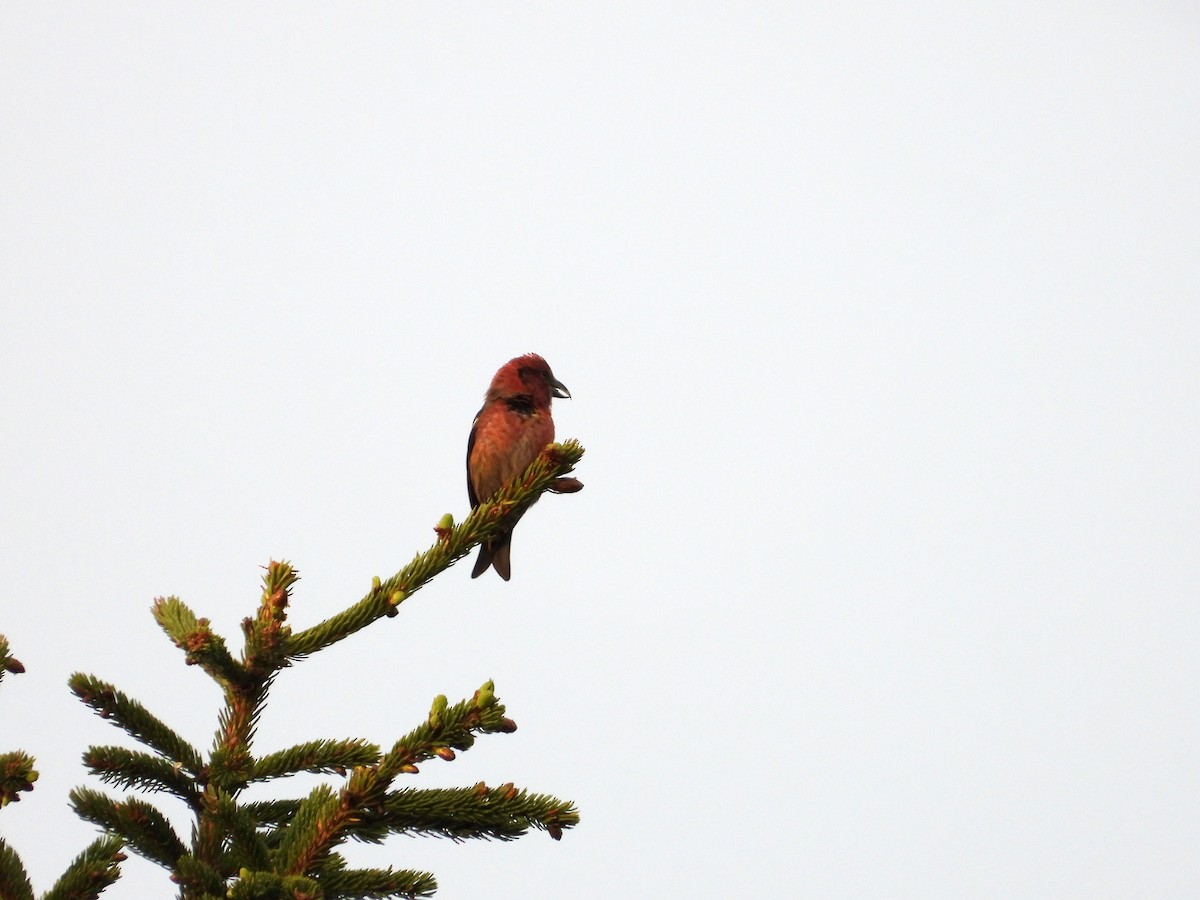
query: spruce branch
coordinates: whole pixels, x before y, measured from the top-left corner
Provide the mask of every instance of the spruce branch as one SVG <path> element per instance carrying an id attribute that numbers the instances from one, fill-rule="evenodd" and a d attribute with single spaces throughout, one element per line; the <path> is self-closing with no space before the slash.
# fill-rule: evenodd
<path id="1" fill-rule="evenodd" d="M 381 760 L 378 768 L 382 778 L 388 783 L 399 774 L 416 774 L 417 764 L 435 756 L 447 760 L 454 760 L 454 750 L 466 750 L 473 746 L 476 733 L 513 733 L 517 727 L 515 722 L 505 716 L 505 708 L 494 695 L 494 684 L 490 679 L 480 687 L 469 700 L 464 700 L 450 707 L 443 694 L 435 698 L 427 720 L 395 743 L 392 748 Z"/>
<path id="2" fill-rule="evenodd" d="M 73 693 L 102 717 L 110 720 L 166 758 L 181 765 L 195 777 L 202 772 L 202 761 L 198 751 L 138 702 L 130 699 L 111 684 L 82 673 L 74 673 L 67 682 Z"/>
<path id="3" fill-rule="evenodd" d="M 368 810 L 382 802 L 392 782 L 401 774 L 414 774 L 418 772 L 417 763 L 436 757 L 449 761 L 455 758 L 454 750 L 466 750 L 474 744 L 474 733 L 510 733 L 516 730 L 516 724 L 504 716 L 505 708 L 495 697 L 493 682 L 489 680 L 476 691 L 471 699 L 460 701 L 451 708 L 443 694 L 435 698 L 426 721 L 394 744 L 375 766 L 355 768 L 343 793 L 343 803 L 352 809 Z M 354 837 L 364 840 L 376 839 L 361 829 L 361 817 L 355 816 Z"/>
<path id="4" fill-rule="evenodd" d="M 195 810 L 200 808 L 199 793 L 192 778 L 179 763 L 173 763 L 160 757 L 118 746 L 92 746 L 83 754 L 83 762 L 88 769 L 106 783 L 125 788 L 134 788 L 149 792 L 167 792 L 182 800 Z"/>
<path id="5" fill-rule="evenodd" d="M 276 799 L 278 800 L 254 801 L 240 805 L 246 814 L 265 827 L 272 828 L 266 839 L 276 838 L 283 833 L 282 827 L 293 819 L 301 801 L 297 799 Z"/>
<path id="6" fill-rule="evenodd" d="M 579 813 L 572 803 L 544 794 L 532 794 L 508 784 L 494 789 L 481 783 L 472 788 L 426 789 L 404 788 L 388 794 L 379 810 L 364 817 L 364 831 L 373 829 L 386 833 L 423 834 L 462 840 L 470 838 L 512 840 L 524 835 L 531 827 L 544 830 L 557 840 L 561 838 L 562 830 L 578 825 Z"/>
<path id="7" fill-rule="evenodd" d="M 23 665 L 18 660 L 11 656 L 8 642 L 4 635 L 0 633 L 0 681 L 7 673 L 20 674 L 24 673 L 25 669 Z"/>
<path id="8" fill-rule="evenodd" d="M 69 795 L 72 807 L 79 816 L 98 825 L 122 839 L 142 856 L 170 870 L 174 870 L 178 859 L 186 853 L 186 848 L 164 816 L 154 806 L 132 797 L 118 802 L 100 792 L 85 788 L 74 788 Z"/>
<path id="9" fill-rule="evenodd" d="M 475 508 L 460 525 L 444 521 L 435 529 L 439 537 L 430 549 L 416 556 L 407 566 L 385 581 L 375 580 L 370 591 L 355 605 L 317 625 L 294 634 L 287 643 L 287 654 L 292 660 L 308 655 L 345 638 L 382 617 L 395 614 L 395 608 L 435 576 L 466 555 L 478 544 L 494 536 L 507 523 L 518 517 L 547 491 L 570 492 L 579 488 L 563 488 L 562 478 L 572 471 L 585 451 L 575 439 L 560 444 L 549 444 L 529 467 L 488 501 Z"/>
<path id="10" fill-rule="evenodd" d="M 230 900 L 324 900 L 324 894 L 319 885 L 313 879 L 297 876 L 280 876 L 274 873 L 247 870 L 240 873 L 237 881 L 232 885 L 224 896 Z"/>
<path id="11" fill-rule="evenodd" d="M 369 766 L 377 762 L 380 755 L 380 747 L 361 740 L 350 739 L 341 741 L 327 740 L 315 740 L 260 757 L 254 764 L 251 775 L 254 781 L 263 781 L 305 772 L 317 774 L 346 774 L 346 770 L 359 766 Z"/>
<path id="12" fill-rule="evenodd" d="M 18 854 L 0 837 L 0 898 L 7 900 L 34 900 L 32 887 Z"/>
<path id="13" fill-rule="evenodd" d="M 22 751 L 0 753 L 0 807 L 20 800 L 20 792 L 32 791 L 34 782 L 38 779 L 38 773 L 34 768 L 35 762 L 34 758 Z"/>
<path id="14" fill-rule="evenodd" d="M 185 651 L 187 664 L 199 666 L 223 687 L 240 681 L 244 676 L 243 668 L 231 657 L 223 639 L 212 631 L 208 618 L 198 618 L 190 608 L 175 596 L 164 598 L 157 598 L 152 605 L 152 613 L 156 621 L 171 640 L 174 645 Z"/>
<path id="15" fill-rule="evenodd" d="M 0 808 L 20 800 L 20 793 L 31 791 L 38 778 L 38 772 L 34 769 L 35 759 L 23 751 L 0 752 Z M 24 666 L 10 655 L 9 644 L 4 635 L 0 634 L 0 679 L 7 671 L 18 675 L 25 671 Z M 17 859 L 13 850 L 13 859 Z"/>
<path id="16" fill-rule="evenodd" d="M 229 837 L 229 855 L 231 865 L 252 870 L 270 870 L 270 853 L 266 836 L 258 830 L 266 823 L 248 806 L 239 805 L 232 796 L 222 793 L 213 802 L 211 812 L 212 819 Z"/>
<path id="17" fill-rule="evenodd" d="M 328 851 L 346 814 L 337 796 L 328 785 L 318 785 L 299 805 L 279 844 L 276 869 L 290 875 L 304 875 L 314 866 L 318 859 Z"/>
<path id="18" fill-rule="evenodd" d="M 319 881 L 324 899 L 347 898 L 418 898 L 431 896 L 436 890 L 436 881 L 431 874 L 408 870 L 398 871 L 391 868 L 349 869 L 341 855 L 336 853 L 329 853 L 314 866 L 313 876 Z"/>
<path id="19" fill-rule="evenodd" d="M 291 588 L 300 576 L 289 563 L 273 561 L 265 568 L 263 593 L 256 616 L 245 619 L 242 624 L 245 642 L 241 661 L 229 662 L 237 677 L 217 678 L 225 694 L 225 705 L 218 718 L 218 727 L 206 770 L 192 856 L 188 858 L 189 872 L 175 873 L 187 881 L 186 898 L 215 890 L 205 886 L 214 879 L 220 884 L 232 874 L 225 849 L 231 824 L 238 828 L 235 842 L 245 860 L 253 862 L 261 858 L 261 840 L 236 809 L 236 795 L 254 779 L 255 761 L 251 752 L 254 735 L 275 675 L 289 663 L 280 648 L 287 636 L 286 613 Z"/>
<path id="20" fill-rule="evenodd" d="M 233 692 L 227 698 L 227 705 L 218 716 L 219 726 L 215 735 L 208 768 L 208 783 L 216 787 L 225 790 L 238 791 L 245 787 L 251 780 L 254 763 L 251 751 L 252 742 L 266 696 L 266 684 L 261 689 L 249 693 Z"/>
<path id="21" fill-rule="evenodd" d="M 320 882 L 325 900 L 339 900 L 343 898 L 399 898 L 427 898 L 432 896 L 437 888 L 436 878 L 428 873 L 404 870 L 388 869 L 342 869 L 335 871 L 322 871 Z"/>
<path id="22" fill-rule="evenodd" d="M 237 664 L 244 676 L 225 685 L 226 708 L 221 713 L 210 762 L 210 779 L 217 787 L 236 791 L 247 785 L 253 776 L 254 763 L 251 753 L 251 744 L 273 680 L 279 670 L 290 664 L 282 648 L 290 632 L 286 624 L 286 611 L 290 598 L 290 591 L 300 575 L 287 561 L 273 561 L 265 568 L 263 594 L 256 617 L 245 619 L 241 625 L 246 639 L 242 662 Z"/>
<path id="23" fill-rule="evenodd" d="M 510 733 L 517 726 L 504 715 L 505 710 L 495 697 L 493 684 L 489 680 L 471 698 L 450 706 L 443 694 L 434 699 L 427 721 L 399 741 L 374 764 L 355 767 L 344 789 L 336 796 L 325 786 L 320 786 L 295 807 L 258 805 L 253 807 L 257 815 L 277 818 L 284 833 L 279 841 L 276 870 L 296 875 L 310 874 L 327 858 L 332 848 L 349 838 L 377 842 L 387 834 L 389 828 L 382 818 L 383 804 L 392 781 L 401 774 L 417 772 L 416 763 L 436 756 L 447 761 L 455 758 L 454 750 L 465 750 L 474 744 L 474 733 Z M 490 827 L 484 831 L 500 833 L 501 829 Z"/>
<path id="24" fill-rule="evenodd" d="M 266 567 L 263 592 L 257 617 L 243 621 L 243 630 L 246 636 L 243 664 L 257 681 L 268 680 L 280 669 L 289 665 L 284 645 L 291 635 L 291 629 L 286 623 L 286 613 L 290 600 L 291 589 L 299 579 L 299 574 L 291 564 L 285 561 L 273 561 Z"/>
<path id="25" fill-rule="evenodd" d="M 127 858 L 122 851 L 123 843 L 118 837 L 110 835 L 98 838 L 76 857 L 51 889 L 43 895 L 42 900 L 96 900 L 104 889 L 112 885 L 120 875 L 120 864 Z M 4 898 L 9 895 L 0 893 Z"/>
<path id="26" fill-rule="evenodd" d="M 119 877 L 119 863 L 125 859 L 120 838 L 107 836 L 96 840 L 71 863 L 52 889 L 44 895 L 44 900 L 93 900 Z M 30 791 L 39 774 L 33 770 L 34 759 L 21 751 L 0 754 L 0 806 L 19 799 L 19 791 Z M 0 837 L 0 900 L 33 900 L 32 886 L 16 852 Z M 23 673 L 25 668 L 10 655 L 7 640 L 0 634 L 0 677 L 6 672 Z"/>
<path id="27" fill-rule="evenodd" d="M 180 885 L 180 896 L 186 900 L 222 900 L 226 895 L 225 878 L 213 867 L 198 859 L 190 852 L 178 858 L 171 880 Z"/>

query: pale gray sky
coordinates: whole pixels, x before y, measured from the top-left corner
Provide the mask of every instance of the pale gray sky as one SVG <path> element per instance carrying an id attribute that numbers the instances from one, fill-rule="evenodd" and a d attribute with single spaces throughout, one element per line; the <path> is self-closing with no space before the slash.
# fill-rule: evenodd
<path id="1" fill-rule="evenodd" d="M 413 777 L 413 787 L 512 782 L 575 800 L 583 821 L 558 844 L 539 832 L 510 845 L 401 840 L 350 850 L 354 862 L 433 870 L 443 900 L 483 897 L 1168 897 L 1200 893 L 1200 603 L 1200 365 L 1200 13 L 1187 3 L 851 4 L 86 4 L 11 2 L 0 13 L 0 461 L 0 624 L 29 673 L 0 685 L 0 748 L 36 753 L 43 779 L 0 823 L 43 891 L 94 833 L 65 807 L 86 745 L 123 739 L 66 692 L 72 670 L 112 680 L 206 748 L 215 725 L 216 691 L 158 632 L 147 610 L 155 595 L 178 594 L 231 639 L 258 599 L 259 565 L 282 556 L 301 569 L 292 622 L 304 627 L 349 604 L 428 545 L 442 513 L 466 514 L 463 456 L 470 422 L 493 370 L 518 352 L 541 352 L 575 396 L 555 406 L 560 435 L 584 442 L 583 494 L 545 498 L 517 530 L 511 584 L 454 567 L 386 620 L 282 676 L 259 734 L 262 751 L 317 737 L 361 736 L 388 743 L 423 719 L 433 695 L 466 696 L 490 676 L 520 728 Z M 132 857 L 111 898 L 170 897 L 161 870 Z"/>

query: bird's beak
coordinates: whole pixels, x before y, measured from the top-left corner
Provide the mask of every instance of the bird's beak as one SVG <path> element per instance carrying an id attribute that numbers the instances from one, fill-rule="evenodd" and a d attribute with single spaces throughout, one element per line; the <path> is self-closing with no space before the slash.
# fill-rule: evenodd
<path id="1" fill-rule="evenodd" d="M 571 395 L 568 389 L 560 382 L 556 380 L 553 376 L 549 376 L 547 382 L 551 392 L 551 397 L 571 399 Z"/>

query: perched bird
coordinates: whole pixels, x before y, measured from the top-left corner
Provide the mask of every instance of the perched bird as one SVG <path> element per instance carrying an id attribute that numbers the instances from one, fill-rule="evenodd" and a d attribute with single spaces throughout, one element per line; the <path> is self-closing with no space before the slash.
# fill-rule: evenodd
<path id="1" fill-rule="evenodd" d="M 474 508 L 488 500 L 503 486 L 522 472 L 554 438 L 555 431 L 550 409 L 552 397 L 570 398 L 570 392 L 553 375 L 546 361 L 540 355 L 528 354 L 511 360 L 497 371 L 485 396 L 484 404 L 475 418 L 467 449 L 467 479 L 470 502 Z M 493 567 L 506 582 L 510 577 L 510 542 L 515 520 L 506 530 L 480 546 L 480 552 L 472 573 L 473 579 Z"/>

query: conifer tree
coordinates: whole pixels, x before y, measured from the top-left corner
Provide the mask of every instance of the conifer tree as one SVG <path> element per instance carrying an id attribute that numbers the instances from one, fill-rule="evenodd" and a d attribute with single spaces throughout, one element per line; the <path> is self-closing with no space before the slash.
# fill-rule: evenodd
<path id="1" fill-rule="evenodd" d="M 210 625 L 176 597 L 158 598 L 151 609 L 158 624 L 184 655 L 217 683 L 225 697 L 211 749 L 203 754 L 157 716 L 109 682 L 79 672 L 70 677 L 69 687 L 82 702 L 141 742 L 145 750 L 93 745 L 82 756 L 86 767 L 107 784 L 182 802 L 194 819 L 189 839 L 181 837 L 156 805 L 129 793 L 118 797 L 90 788 L 75 788 L 70 797 L 75 812 L 104 832 L 77 858 L 41 900 L 83 900 L 96 897 L 117 879 L 126 848 L 165 868 L 180 900 L 332 900 L 336 898 L 421 898 L 433 895 L 437 883 L 430 873 L 391 868 L 350 869 L 338 848 L 350 839 L 378 843 L 391 834 L 512 840 L 535 828 L 557 840 L 580 819 L 571 802 L 509 785 L 430 789 L 396 785 L 433 757 L 450 760 L 473 745 L 477 735 L 513 732 L 516 727 L 488 680 L 470 697 L 451 704 L 443 694 L 434 699 L 427 718 L 386 750 L 363 740 L 308 740 L 281 751 L 261 754 L 254 749 L 255 727 L 264 713 L 275 676 L 382 618 L 396 616 L 398 606 L 434 577 L 519 516 L 545 492 L 572 493 L 583 486 L 569 475 L 584 453 L 577 441 L 549 445 L 525 472 L 457 525 L 446 515 L 437 526 L 435 544 L 386 581 L 376 577 L 364 598 L 318 625 L 294 632 L 286 619 L 298 573 L 287 561 L 268 564 L 258 611 L 242 622 L 243 647 L 236 657 Z M 303 772 L 336 777 L 300 798 L 247 801 L 243 793 L 255 784 Z M 34 759 L 18 751 L 0 754 L 0 805 L 16 799 L 35 782 Z M 34 894 L 17 853 L 0 838 L 0 900 L 33 900 Z M 0 636 L 0 674 L 23 671 Z"/>

